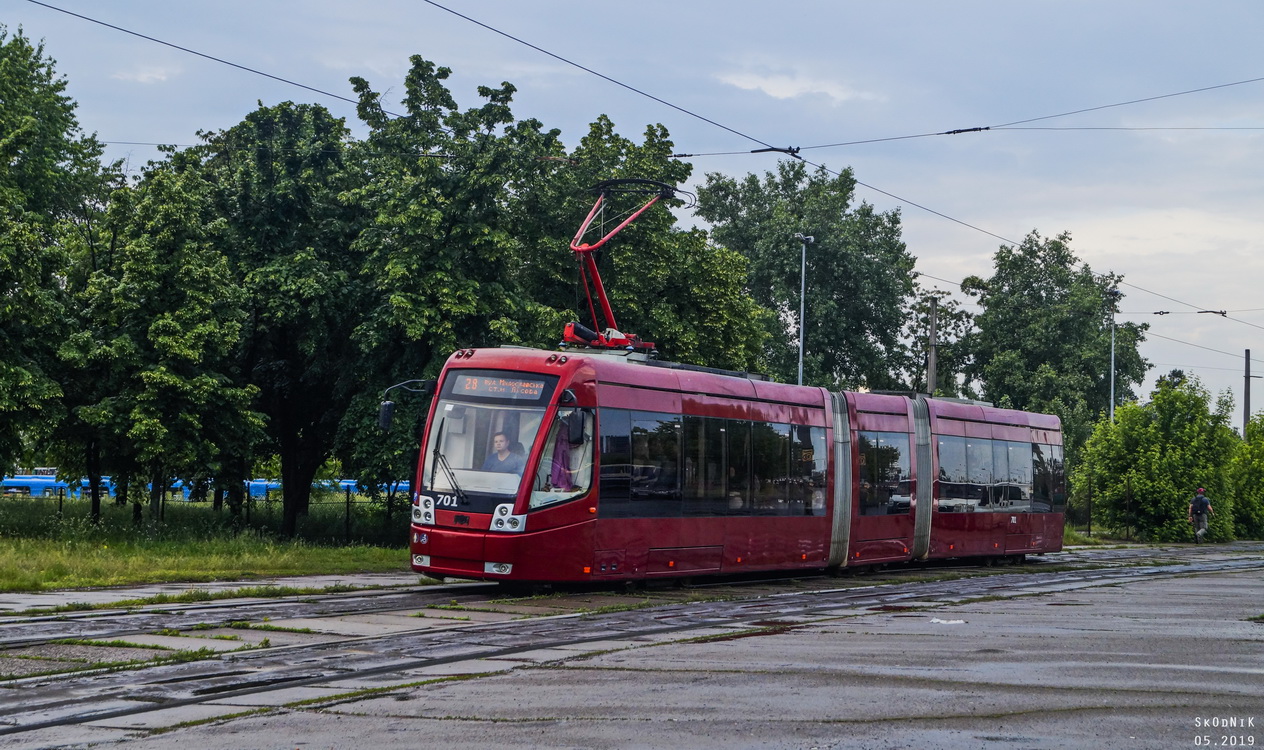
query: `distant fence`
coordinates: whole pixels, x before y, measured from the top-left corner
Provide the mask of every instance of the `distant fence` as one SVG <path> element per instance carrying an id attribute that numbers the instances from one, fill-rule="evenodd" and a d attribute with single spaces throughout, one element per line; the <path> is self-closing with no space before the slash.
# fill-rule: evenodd
<path id="1" fill-rule="evenodd" d="M 0 490 L 6 495 L 24 495 L 32 497 L 72 496 L 76 497 L 90 492 L 89 481 L 85 478 L 77 482 L 68 482 L 46 474 L 23 474 L 3 477 L 0 481 Z M 255 479 L 245 482 L 246 493 L 250 498 L 267 499 L 273 494 L 282 491 L 281 483 L 264 479 Z M 312 489 L 342 492 L 363 493 L 364 489 L 355 480 L 341 479 L 314 483 Z M 410 482 L 402 481 L 378 488 L 384 493 L 411 495 Z M 181 480 L 176 480 L 169 489 L 167 494 L 181 496 L 185 501 L 190 500 L 191 488 Z M 111 497 L 115 496 L 115 487 L 110 477 L 101 477 L 102 489 Z"/>
<path id="2" fill-rule="evenodd" d="M 297 536 L 315 541 L 395 544 L 406 538 L 411 496 L 409 483 L 402 482 L 383 488 L 381 496 L 374 498 L 362 493 L 356 482 L 348 480 L 315 483 L 308 504 L 308 512 L 300 516 Z M 0 513 L 11 513 L 4 520 L 20 529 L 37 528 L 40 520 L 87 514 L 87 480 L 78 483 L 58 481 L 52 476 L 31 474 L 3 478 L 3 497 L 12 498 L 10 505 L 0 505 Z M 235 529 L 254 528 L 275 533 L 280 530 L 283 513 L 281 484 L 261 479 L 247 483 L 248 494 L 230 523 L 225 515 L 213 514 L 223 522 L 236 524 Z M 190 502 L 186 487 L 177 486 L 163 497 L 156 520 L 179 527 L 188 526 L 193 519 L 206 519 L 213 511 L 211 502 Z M 135 519 L 131 510 L 124 510 L 113 501 L 101 507 L 103 517 Z M 114 485 L 103 479 L 103 487 L 115 500 Z M 149 502 L 148 494 L 136 496 L 144 506 Z M 167 517 L 169 505 L 174 517 Z M 229 510 L 226 502 L 220 510 Z"/>

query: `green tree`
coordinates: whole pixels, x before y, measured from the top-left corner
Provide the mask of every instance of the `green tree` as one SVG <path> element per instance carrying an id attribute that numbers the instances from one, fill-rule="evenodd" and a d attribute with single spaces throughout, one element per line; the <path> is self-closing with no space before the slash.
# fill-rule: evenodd
<path id="1" fill-rule="evenodd" d="M 855 181 L 850 169 L 835 177 L 821 168 L 810 175 L 802 161 L 780 162 L 777 172 L 737 180 L 717 174 L 708 174 L 706 185 L 700 189 L 698 215 L 715 225 L 711 235 L 718 243 L 746 257 L 750 264 L 748 288 L 756 303 L 773 312 L 766 353 L 774 374 L 791 383 L 797 378 L 801 248 L 796 232 L 815 238 L 807 250 L 804 382 L 836 388 L 862 386 L 889 388 L 901 386 L 899 370 L 909 357 L 901 339 L 905 308 L 914 291 L 912 276 L 914 261 L 902 241 L 899 211 L 881 213 L 865 202 L 853 208 Z"/>
<path id="2" fill-rule="evenodd" d="M 1143 540 L 1167 542 L 1192 540 L 1192 531 L 1187 516 L 1189 502 L 1198 487 L 1206 488 L 1216 511 L 1209 524 L 1209 540 L 1229 540 L 1234 538 L 1236 505 L 1229 480 L 1229 467 L 1237 446 L 1237 437 L 1228 424 L 1233 402 L 1225 395 L 1213 404 L 1211 396 L 1196 380 L 1174 379 L 1162 379 L 1148 404 L 1128 403 L 1116 409 L 1116 422 L 1100 419 L 1083 450 L 1079 464 L 1073 469 L 1073 502 L 1082 506 L 1091 491 L 1093 522 L 1118 531 L 1130 531 Z"/>
<path id="3" fill-rule="evenodd" d="M 1239 538 L 1258 539 L 1264 538 L 1264 414 L 1255 414 L 1247 424 L 1245 438 L 1229 465 L 1228 489 L 1233 505 L 1234 534 Z M 1213 502 L 1213 507 L 1220 511 L 1220 502 Z"/>
<path id="4" fill-rule="evenodd" d="M 261 435 L 262 419 L 251 408 L 257 389 L 235 384 L 231 378 L 232 356 L 242 334 L 245 296 L 213 238 L 225 225 L 212 215 L 208 186 L 194 174 L 162 166 L 150 172 L 130 196 L 118 198 L 128 209 L 118 254 L 118 278 L 98 276 L 90 287 L 96 294 L 93 309 L 111 333 L 102 344 L 119 376 L 114 388 L 97 403 L 80 408 L 83 420 L 103 433 L 112 447 L 127 446 L 121 460 L 133 462 L 151 486 L 151 517 L 157 517 L 161 495 L 175 477 L 213 476 L 221 472 L 225 453 L 252 447 Z"/>
<path id="5" fill-rule="evenodd" d="M 99 162 L 104 149 L 93 135 L 83 135 L 75 113 L 77 104 L 64 93 L 68 81 L 56 74 L 55 61 L 45 55 L 43 44 L 33 44 L 20 30 L 11 36 L 4 25 L 0 23 L 0 207 L 4 208 L 6 221 L 21 215 L 47 228 L 60 220 L 77 217 L 92 209 L 91 200 L 99 198 L 102 185 L 110 174 Z"/>
<path id="6" fill-rule="evenodd" d="M 8 473 L 57 413 L 57 399 L 62 392 L 55 379 L 54 356 L 55 337 L 61 335 L 64 329 L 55 278 L 62 265 L 56 252 L 44 246 L 44 235 L 34 223 L 11 219 L 0 225 L 0 350 L 3 354 L 0 358 L 0 474 Z"/>
<path id="7" fill-rule="evenodd" d="M 56 357 L 62 342 L 77 326 L 65 278 L 76 270 L 74 246 L 83 245 L 93 234 L 109 191 L 119 179 L 118 169 L 101 165 L 102 145 L 92 136 L 82 134 L 75 112 L 76 104 L 64 93 L 67 82 L 56 74 L 54 61 L 19 31 L 12 35 L 0 24 L 0 348 L 4 353 L 0 366 L 0 471 L 9 470 L 22 453 L 39 449 L 61 423 L 67 409 L 60 397 L 74 391 Z"/>
<path id="8" fill-rule="evenodd" d="M 209 237 L 227 259 L 233 280 L 243 293 L 246 312 L 235 367 L 239 387 L 248 383 L 258 389 L 258 410 L 267 416 L 266 431 L 271 444 L 264 454 L 280 454 L 283 499 L 282 534 L 293 535 L 299 516 L 307 511 L 315 474 L 331 455 L 341 418 L 366 375 L 354 335 L 365 314 L 369 290 L 361 270 L 365 259 L 354 243 L 368 215 L 362 207 L 341 197 L 361 183 L 361 166 L 347 161 L 348 132 L 343 121 L 317 105 L 285 103 L 270 107 L 261 107 L 229 130 L 205 135 L 206 144 L 175 155 L 173 168 L 194 172 L 208 185 L 217 229 Z M 239 455 L 225 467 L 235 493 L 249 468 L 249 455 Z"/>
<path id="9" fill-rule="evenodd" d="M 483 105 L 462 111 L 444 84 L 451 71 L 416 56 L 405 82 L 405 117 L 392 118 L 383 111 L 379 95 L 362 79 L 352 79 L 360 98 L 359 114 L 371 132 L 357 152 L 370 179 L 345 197 L 370 211 L 372 219 L 355 241 L 374 300 L 355 333 L 369 377 L 362 394 L 343 419 L 339 453 L 360 480 L 370 484 L 413 473 L 416 463 L 416 435 L 403 429 L 383 438 L 375 427 L 376 403 L 383 387 L 415 377 L 436 375 L 449 354 L 457 348 L 511 344 L 553 347 L 566 321 L 580 319 L 582 293 L 577 292 L 578 273 L 568 243 L 593 203 L 588 187 L 606 179 L 636 177 L 676 184 L 688 178 L 689 166 L 671 158 L 672 145 L 661 125 L 648 128 L 642 145 L 618 136 L 608 118 L 600 117 L 577 148 L 567 155 L 557 130 L 545 130 L 537 120 L 514 120 L 510 107 L 514 86 L 479 87 Z M 742 293 L 746 272 L 740 258 L 708 243 L 701 232 L 675 230 L 670 210 L 655 207 L 607 246 L 599 261 L 620 325 L 658 343 L 665 356 L 728 367 L 750 367 L 760 352 L 759 310 Z M 402 396 L 399 424 L 411 423 L 425 404 Z"/>
<path id="10" fill-rule="evenodd" d="M 1092 423 L 1110 406 L 1111 318 L 1120 296 L 1115 289 L 1121 277 L 1095 275 L 1087 265 L 1081 265 L 1070 248 L 1068 233 L 1048 240 L 1033 231 L 1018 247 L 1002 246 L 994 255 L 994 272 L 990 278 L 968 277 L 961 290 L 976 297 L 984 310 L 975 316 L 976 329 L 966 340 L 972 358 L 965 371 L 972 383 L 980 385 L 984 399 L 1005 407 L 1057 414 L 1062 420 L 1070 464 L 1092 430 Z M 1134 398 L 1132 388 L 1143 380 L 1148 365 L 1137 350 L 1148 325 L 1126 323 L 1116 326 L 1115 389 L 1117 403 Z"/>

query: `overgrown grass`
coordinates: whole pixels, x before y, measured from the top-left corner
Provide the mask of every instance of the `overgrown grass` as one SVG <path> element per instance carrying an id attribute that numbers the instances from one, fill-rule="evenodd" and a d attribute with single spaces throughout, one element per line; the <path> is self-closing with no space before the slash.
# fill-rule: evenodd
<path id="1" fill-rule="evenodd" d="M 217 580 L 244 580 L 285 575 L 346 574 L 361 572 L 402 572 L 408 570 L 404 525 L 388 546 L 357 543 L 336 545 L 324 535 L 325 544 L 299 539 L 283 540 L 268 528 L 253 525 L 260 515 L 255 511 L 251 526 L 205 504 L 169 503 L 163 520 L 146 520 L 138 526 L 132 522 L 131 508 L 103 502 L 101 522 L 90 523 L 87 500 L 67 499 L 60 506 L 56 498 L 4 498 L 0 499 L 0 591 L 26 591 L 168 582 L 196 583 Z M 332 520 L 326 508 L 314 504 L 308 523 L 314 525 L 337 521 L 345 525 L 345 504 Z M 365 506 L 353 507 L 353 514 L 372 515 Z M 403 511 L 396 510 L 397 521 L 404 518 Z"/>
<path id="2" fill-rule="evenodd" d="M 203 538 L 244 534 L 271 537 L 279 536 L 282 508 L 279 498 L 268 500 L 253 499 L 237 516 L 225 508 L 216 511 L 211 504 L 171 500 L 164 505 L 159 518 L 151 518 L 147 504 L 143 507 L 141 523 L 133 522 L 133 505 L 118 505 L 113 498 L 103 498 L 99 523 L 90 522 L 90 501 L 84 498 L 0 496 L 0 537 L 10 537 L 111 542 L 146 540 L 198 540 Z M 299 516 L 295 537 L 317 544 L 374 544 L 384 546 L 402 546 L 407 542 L 408 508 L 406 501 L 396 498 L 388 512 L 385 503 L 353 494 L 349 504 L 345 496 L 335 492 L 313 491 L 308 513 Z"/>
<path id="3" fill-rule="evenodd" d="M 280 575 L 347 574 L 362 572 L 407 572 L 407 550 L 368 546 L 322 547 L 295 541 L 286 542 L 241 536 L 197 541 L 141 541 L 107 544 L 85 541 L 64 541 L 0 538 L 0 591 L 29 591 L 166 582 L 203 582 L 217 580 L 249 580 Z"/>
<path id="4" fill-rule="evenodd" d="M 1104 546 L 1126 544 L 1137 544 L 1135 540 L 1127 540 L 1107 530 L 1099 530 L 1091 535 L 1067 525 L 1064 529 L 1064 544 L 1082 546 Z"/>

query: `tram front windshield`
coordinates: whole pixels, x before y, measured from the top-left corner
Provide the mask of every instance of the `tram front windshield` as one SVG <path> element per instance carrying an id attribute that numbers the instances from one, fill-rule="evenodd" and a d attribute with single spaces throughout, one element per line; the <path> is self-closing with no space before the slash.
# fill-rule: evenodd
<path id="1" fill-rule="evenodd" d="M 472 510 L 482 510 L 480 499 L 499 503 L 515 495 L 529 469 L 527 459 L 532 443 L 538 438 L 546 409 L 557 383 L 556 376 L 486 370 L 452 370 L 446 378 L 428 430 L 423 465 L 422 489 L 460 499 L 460 505 L 473 505 Z"/>

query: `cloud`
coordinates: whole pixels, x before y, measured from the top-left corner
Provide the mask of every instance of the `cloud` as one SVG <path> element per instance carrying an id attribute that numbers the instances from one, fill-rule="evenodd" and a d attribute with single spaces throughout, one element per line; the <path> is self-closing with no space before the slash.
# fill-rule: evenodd
<path id="1" fill-rule="evenodd" d="M 792 99 L 801 97 L 822 95 L 832 100 L 836 104 L 855 100 L 876 101 L 884 99 L 880 95 L 854 89 L 842 82 L 818 78 L 800 73 L 784 73 L 764 74 L 749 72 L 737 72 L 716 76 L 720 81 L 744 90 L 762 92 L 776 99 Z"/>
<path id="2" fill-rule="evenodd" d="M 146 66 L 127 71 L 118 71 L 111 75 L 113 79 L 144 84 L 161 83 L 177 76 L 183 71 L 181 67 L 168 67 Z"/>

